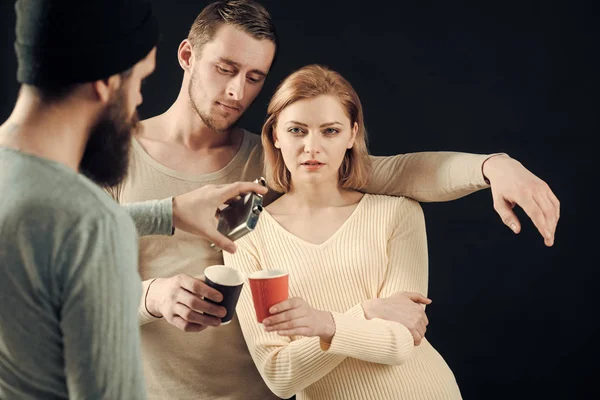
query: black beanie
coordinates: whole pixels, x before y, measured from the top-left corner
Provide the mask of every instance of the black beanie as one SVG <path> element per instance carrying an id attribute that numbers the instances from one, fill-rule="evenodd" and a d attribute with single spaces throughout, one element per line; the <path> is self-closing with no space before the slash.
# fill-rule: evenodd
<path id="1" fill-rule="evenodd" d="M 159 34 L 157 21 L 152 12 L 151 6 L 147 0 L 17 0 L 15 7 L 17 17 L 15 46 L 18 62 L 17 80 L 21 83 L 37 86 L 70 84 L 96 81 L 127 70 L 146 56 L 157 43 Z"/>

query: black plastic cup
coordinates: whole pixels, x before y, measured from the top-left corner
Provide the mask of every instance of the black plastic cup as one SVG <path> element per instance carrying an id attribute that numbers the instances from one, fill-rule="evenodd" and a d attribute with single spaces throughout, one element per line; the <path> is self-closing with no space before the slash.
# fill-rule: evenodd
<path id="1" fill-rule="evenodd" d="M 233 317 L 235 310 L 245 279 L 244 275 L 234 268 L 222 265 L 213 265 L 204 270 L 205 283 L 223 294 L 223 300 L 220 302 L 215 302 L 206 298 L 203 300 L 225 307 L 227 311 L 226 316 L 221 319 L 221 326 L 230 323 Z"/>

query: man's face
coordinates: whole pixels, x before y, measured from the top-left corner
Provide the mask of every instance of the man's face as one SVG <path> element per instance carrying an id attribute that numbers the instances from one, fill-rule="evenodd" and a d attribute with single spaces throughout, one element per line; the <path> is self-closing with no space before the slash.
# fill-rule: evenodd
<path id="1" fill-rule="evenodd" d="M 114 186 L 121 182 L 126 173 L 129 160 L 129 151 L 132 131 L 139 127 L 139 119 L 136 109 L 142 101 L 140 89 L 142 80 L 153 72 L 155 65 L 155 56 L 156 52 L 153 48 L 146 58 L 137 63 L 132 69 L 131 73 L 121 80 L 121 84 L 118 90 L 111 99 L 92 128 L 80 165 L 80 171 L 101 186 Z"/>
<path id="2" fill-rule="evenodd" d="M 275 44 L 268 39 L 258 40 L 230 25 L 226 24 L 218 29 L 212 41 L 205 44 L 200 50 L 200 54 L 193 53 L 191 77 L 188 89 L 191 107 L 202 120 L 206 126 L 216 131 L 223 132 L 233 126 L 243 113 L 252 103 L 262 88 L 275 54 Z"/>

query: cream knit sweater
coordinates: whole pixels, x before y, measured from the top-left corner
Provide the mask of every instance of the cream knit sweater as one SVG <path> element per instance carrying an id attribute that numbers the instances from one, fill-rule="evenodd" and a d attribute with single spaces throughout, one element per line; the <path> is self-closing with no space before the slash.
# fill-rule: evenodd
<path id="1" fill-rule="evenodd" d="M 297 394 L 297 399 L 347 400 L 354 399 L 460 399 L 461 395 L 453 374 L 443 359 L 426 339 L 416 346 L 408 329 L 399 323 L 376 319 L 365 319 L 361 302 L 376 297 L 387 297 L 398 291 L 409 291 L 427 294 L 428 262 L 425 225 L 422 210 L 417 202 L 405 198 L 371 195 L 366 194 L 352 214 L 328 240 L 319 245 L 309 243 L 288 232 L 267 211 L 263 214 L 256 230 L 238 241 L 238 251 L 233 255 L 224 252 L 224 264 L 234 266 L 247 273 L 263 269 L 283 269 L 289 271 L 290 281 L 289 297 L 302 297 L 315 308 L 332 312 L 337 329 L 330 346 L 321 345 L 319 338 L 297 337 L 290 338 L 264 331 L 263 326 L 256 321 L 249 285 L 245 284 L 236 310 L 243 333 L 253 359 L 268 387 L 277 395 L 284 398 Z"/>

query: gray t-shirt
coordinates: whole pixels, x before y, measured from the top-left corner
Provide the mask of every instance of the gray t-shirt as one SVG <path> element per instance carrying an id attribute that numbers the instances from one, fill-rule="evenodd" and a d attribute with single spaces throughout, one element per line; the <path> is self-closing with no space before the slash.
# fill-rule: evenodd
<path id="1" fill-rule="evenodd" d="M 61 164 L 0 147 L 0 399 L 146 399 L 140 356 L 139 329 L 137 316 L 141 287 L 138 265 L 138 237 L 130 216 L 102 190 L 91 181 Z"/>

